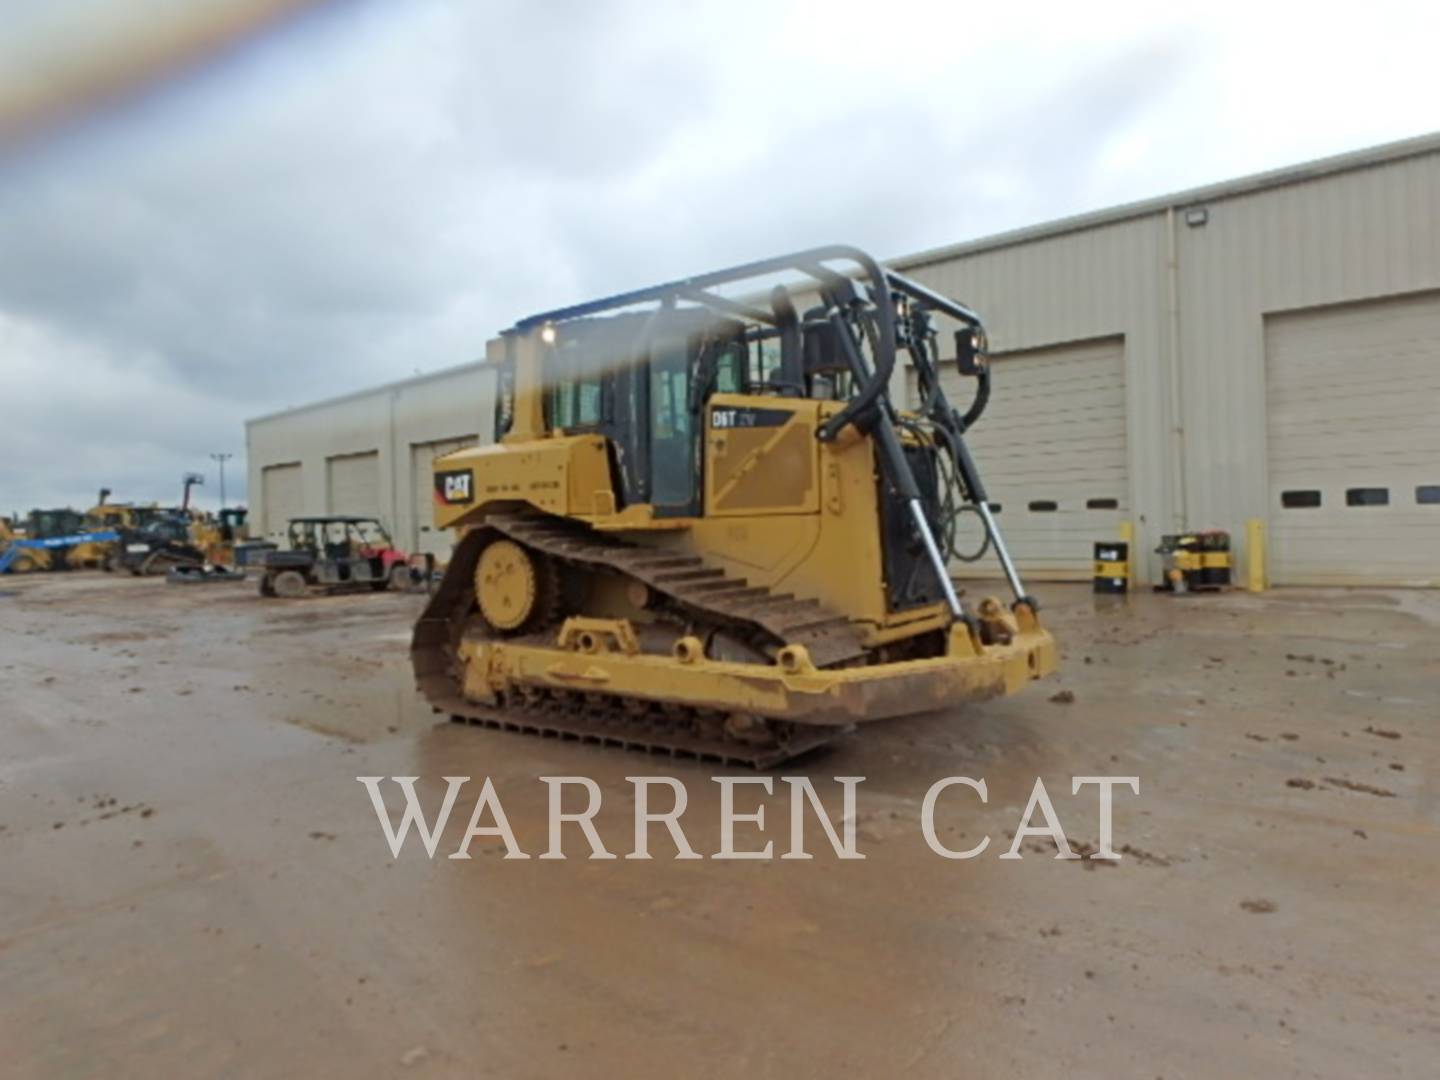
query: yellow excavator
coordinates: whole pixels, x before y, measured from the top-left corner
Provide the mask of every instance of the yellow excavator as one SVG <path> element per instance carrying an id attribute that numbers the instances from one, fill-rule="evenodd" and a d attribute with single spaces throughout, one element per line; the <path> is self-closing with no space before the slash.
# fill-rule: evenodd
<path id="1" fill-rule="evenodd" d="M 800 754 L 862 723 L 1011 694 L 1056 669 L 1056 649 L 1001 537 L 964 435 L 984 411 L 991 387 L 983 326 L 973 310 L 889 269 L 854 247 L 832 246 L 757 262 L 526 318 L 489 345 L 486 358 L 497 368 L 497 443 L 447 454 L 434 462 L 435 523 L 459 532 L 449 567 L 413 631 L 412 660 L 419 688 L 434 708 L 457 721 L 764 767 Z M 964 601 L 949 571 L 961 520 L 968 513 L 997 559 L 1013 597 Z M 954 338 L 953 364 L 976 381 L 975 398 L 963 415 L 948 401 L 940 380 L 941 336 Z M 902 352 L 913 366 L 920 403 L 912 412 L 896 407 L 890 392 Z"/>

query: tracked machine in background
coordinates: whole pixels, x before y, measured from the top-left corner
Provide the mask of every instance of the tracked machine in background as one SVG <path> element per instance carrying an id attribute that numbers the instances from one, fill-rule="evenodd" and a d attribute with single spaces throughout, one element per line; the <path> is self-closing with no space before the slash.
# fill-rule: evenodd
<path id="1" fill-rule="evenodd" d="M 975 312 L 891 271 L 857 249 L 836 246 L 751 264 L 528 318 L 492 344 L 490 360 L 498 366 L 497 444 L 457 451 L 435 462 L 436 524 L 461 533 L 448 570 L 413 632 L 412 659 L 419 687 L 436 709 L 459 721 L 764 766 L 792 757 L 855 725 L 1008 694 L 1054 670 L 1057 650 L 1003 543 L 965 439 L 990 394 L 983 328 Z M 1008 580 L 1013 600 L 963 603 L 947 566 L 961 514 L 970 512 Z M 942 324 L 953 333 L 956 364 L 977 382 L 976 398 L 963 415 L 945 398 L 938 370 Z M 914 366 L 921 405 L 912 413 L 896 407 L 889 392 L 902 350 Z"/>
<path id="2" fill-rule="evenodd" d="M 116 504 L 106 502 L 110 490 L 102 488 L 98 504 L 89 512 L 92 519 L 110 523 L 110 527 L 119 534 L 119 541 L 92 554 L 96 564 L 107 570 L 124 569 L 138 576 L 165 575 L 177 570 L 199 570 L 210 561 L 209 544 L 216 534 L 211 516 L 191 505 L 192 487 L 205 482 L 199 473 L 186 473 L 182 480 L 182 503 L 178 506 L 160 506 L 156 504 Z"/>

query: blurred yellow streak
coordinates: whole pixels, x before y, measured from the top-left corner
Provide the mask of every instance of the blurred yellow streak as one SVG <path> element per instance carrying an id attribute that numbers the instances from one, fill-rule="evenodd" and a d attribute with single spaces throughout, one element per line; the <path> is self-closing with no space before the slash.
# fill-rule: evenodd
<path id="1" fill-rule="evenodd" d="M 199 68 L 228 49 L 263 34 L 302 11 L 331 0 L 116 0 L 101 3 L 68 1 L 45 3 L 42 11 L 8 16 L 7 31 L 0 38 L 0 151 Z"/>

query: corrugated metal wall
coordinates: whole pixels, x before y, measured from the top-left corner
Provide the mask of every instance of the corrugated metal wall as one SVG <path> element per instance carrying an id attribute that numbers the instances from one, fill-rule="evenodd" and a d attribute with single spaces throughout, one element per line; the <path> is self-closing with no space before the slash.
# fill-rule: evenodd
<path id="1" fill-rule="evenodd" d="M 1138 216 L 957 254 L 918 265 L 899 259 L 905 272 L 975 307 L 985 317 L 994 349 L 1001 351 L 1056 345 L 1085 337 L 1125 336 L 1131 499 L 1141 553 L 1150 552 L 1162 534 L 1180 528 L 1225 527 L 1241 542 L 1247 518 L 1268 516 L 1264 333 L 1266 314 L 1440 287 L 1440 150 L 1412 156 L 1254 190 L 1218 195 L 1202 202 L 1205 223 L 1191 227 L 1185 205 L 1152 208 Z"/>
<path id="2" fill-rule="evenodd" d="M 418 502 L 412 489 L 412 446 L 475 432 L 481 441 L 491 440 L 494 409 L 494 373 L 475 363 L 247 422 L 247 463 L 251 504 L 264 507 L 267 466 L 296 462 L 304 464 L 300 503 L 294 513 L 323 514 L 329 511 L 328 477 L 332 460 L 376 454 L 374 509 L 398 544 L 406 544 L 419 533 Z"/>
<path id="3" fill-rule="evenodd" d="M 1202 228 L 1178 227 L 1183 419 L 1187 433 L 1184 462 L 1190 525 L 1213 523 L 1234 529 L 1247 518 L 1267 516 L 1267 495 L 1264 318 L 1265 314 L 1440 287 L 1440 152 L 1208 203 L 1209 220 Z"/>

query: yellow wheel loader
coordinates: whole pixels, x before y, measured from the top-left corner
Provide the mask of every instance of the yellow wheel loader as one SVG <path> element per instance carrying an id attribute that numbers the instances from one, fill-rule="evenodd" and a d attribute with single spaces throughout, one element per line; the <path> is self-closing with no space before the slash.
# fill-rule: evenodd
<path id="1" fill-rule="evenodd" d="M 32 509 L 23 521 L 23 537 L 18 535 L 18 530 L 12 525 L 6 545 L 5 571 L 12 573 L 46 572 L 70 569 L 77 565 L 71 560 L 74 544 L 60 542 L 71 536 L 87 537 L 84 516 L 68 508 Z"/>
<path id="2" fill-rule="evenodd" d="M 412 660 L 419 687 L 435 709 L 458 721 L 763 767 L 790 758 L 862 723 L 1011 694 L 1056 668 L 1056 648 L 1004 545 L 964 438 L 989 399 L 989 374 L 980 319 L 972 310 L 882 266 L 857 248 L 833 246 L 762 261 L 527 318 L 490 345 L 486 357 L 497 367 L 497 442 L 441 456 L 434 464 L 435 524 L 459 532 L 448 569 L 413 631 Z M 964 603 L 948 571 L 960 513 L 973 513 L 1013 597 Z M 942 326 L 955 341 L 953 363 L 977 381 L 975 400 L 963 415 L 946 399 L 938 372 Z M 921 402 L 914 413 L 898 409 L 889 393 L 902 352 L 913 366 Z"/>

